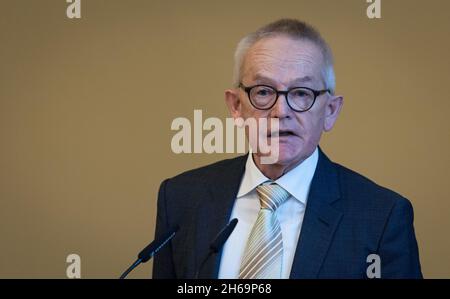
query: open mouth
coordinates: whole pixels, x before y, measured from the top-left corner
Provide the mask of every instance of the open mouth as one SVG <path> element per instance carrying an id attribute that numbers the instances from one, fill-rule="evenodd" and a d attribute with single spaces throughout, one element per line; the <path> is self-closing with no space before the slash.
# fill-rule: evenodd
<path id="1" fill-rule="evenodd" d="M 277 132 L 269 132 L 268 137 L 285 137 L 296 136 L 296 135 L 293 131 L 287 130 L 281 130 Z"/>

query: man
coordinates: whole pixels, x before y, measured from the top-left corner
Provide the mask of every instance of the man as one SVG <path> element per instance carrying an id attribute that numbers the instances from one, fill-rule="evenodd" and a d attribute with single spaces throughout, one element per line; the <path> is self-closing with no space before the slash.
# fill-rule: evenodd
<path id="1" fill-rule="evenodd" d="M 225 91 L 226 103 L 233 118 L 278 119 L 279 132 L 267 131 L 267 137 L 279 145 L 277 162 L 270 164 L 261 163 L 262 154 L 256 151 L 234 159 L 226 160 L 181 174 L 162 183 L 159 191 L 156 230 L 156 236 L 160 236 L 173 226 L 179 224 L 180 230 L 170 244 L 160 251 L 154 261 L 153 278 L 365 278 L 369 275 L 384 278 L 422 278 L 413 222 L 413 208 L 407 199 L 328 159 L 318 146 L 322 133 L 333 128 L 343 104 L 343 97 L 335 94 L 335 83 L 331 50 L 317 31 L 307 24 L 296 20 L 283 19 L 263 27 L 241 40 L 236 50 L 234 88 Z M 201 264 L 209 249 L 209 245 L 219 231 L 233 218 L 240 220 L 220 252 Z"/>

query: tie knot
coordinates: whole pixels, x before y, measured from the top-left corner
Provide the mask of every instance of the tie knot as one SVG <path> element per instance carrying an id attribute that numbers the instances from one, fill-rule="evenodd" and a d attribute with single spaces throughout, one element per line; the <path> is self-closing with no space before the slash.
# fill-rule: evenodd
<path id="1" fill-rule="evenodd" d="M 290 194 L 280 186 L 273 182 L 272 183 L 259 185 L 256 189 L 260 202 L 262 209 L 268 209 L 274 211 L 285 201 L 286 201 Z"/>

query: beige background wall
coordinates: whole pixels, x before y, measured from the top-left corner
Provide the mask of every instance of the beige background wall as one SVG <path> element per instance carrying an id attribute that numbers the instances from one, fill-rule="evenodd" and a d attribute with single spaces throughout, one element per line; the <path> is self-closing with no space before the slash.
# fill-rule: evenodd
<path id="1" fill-rule="evenodd" d="M 137 252 L 153 237 L 157 188 L 165 177 L 227 157 L 219 154 L 172 154 L 170 147 L 172 119 L 181 116 L 192 119 L 194 109 L 203 109 L 204 117 L 227 117 L 222 91 L 230 86 L 233 50 L 239 38 L 260 26 L 281 17 L 301 18 L 315 25 L 330 42 L 336 57 L 337 91 L 345 96 L 344 110 L 334 131 L 324 136 L 322 147 L 331 158 L 408 197 L 415 207 L 415 223 L 424 275 L 428 277 L 450 277 L 450 193 L 449 189 L 450 75 L 450 5 L 448 1 L 382 1 L 382 20 L 368 20 L 365 0 L 328 1 L 322 0 L 266 1 L 154 1 L 82 0 L 82 19 L 70 21 L 65 14 L 67 3 L 61 0 L 0 0 L 0 278 L 65 278 L 67 254 L 76 253 L 82 257 L 82 278 L 115 278 L 133 261 Z M 131 277 L 149 277 L 151 263 L 134 271 Z"/>

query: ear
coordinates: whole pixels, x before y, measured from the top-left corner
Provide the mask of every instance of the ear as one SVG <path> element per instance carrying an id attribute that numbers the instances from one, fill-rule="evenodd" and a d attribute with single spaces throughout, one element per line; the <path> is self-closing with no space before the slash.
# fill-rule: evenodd
<path id="1" fill-rule="evenodd" d="M 332 95 L 327 104 L 325 108 L 325 110 L 324 131 L 327 132 L 331 130 L 333 128 L 336 121 L 339 115 L 343 105 L 343 97 L 341 96 L 336 96 Z"/>
<path id="2" fill-rule="evenodd" d="M 239 97 L 238 90 L 234 89 L 229 89 L 225 91 L 225 101 L 231 115 L 234 119 L 236 119 L 242 117 L 242 112 L 241 114 L 242 106 L 242 102 L 241 102 Z"/>

